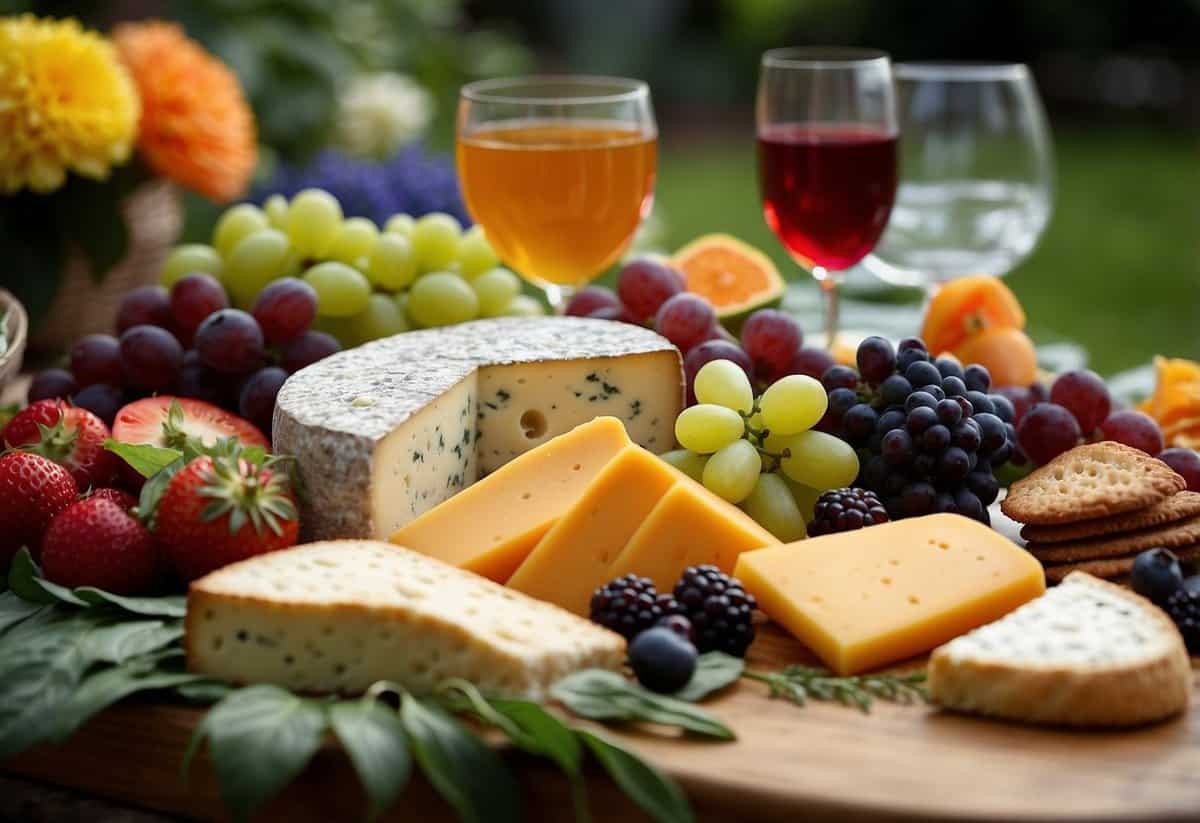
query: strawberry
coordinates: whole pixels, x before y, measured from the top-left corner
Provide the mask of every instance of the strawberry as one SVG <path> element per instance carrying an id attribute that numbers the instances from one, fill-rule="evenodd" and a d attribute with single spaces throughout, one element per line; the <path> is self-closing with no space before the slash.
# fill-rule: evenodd
<path id="1" fill-rule="evenodd" d="M 16 552 L 23 546 L 27 546 L 36 557 L 40 550 L 43 534 L 54 516 L 73 502 L 78 492 L 76 482 L 65 468 L 39 455 L 22 451 L 13 451 L 0 456 L 0 570 L 7 568 Z"/>
<path id="2" fill-rule="evenodd" d="M 161 556 L 153 536 L 142 524 L 117 503 L 98 493 L 73 503 L 56 516 L 45 533 L 42 544 L 41 559 L 44 575 L 49 580 L 67 587 L 91 586 L 120 595 L 138 595 L 151 591 L 159 578 Z"/>
<path id="3" fill-rule="evenodd" d="M 37 401 L 18 413 L 3 429 L 3 439 L 8 446 L 39 454 L 67 468 L 81 490 L 110 483 L 118 470 L 119 458 L 103 447 L 110 434 L 109 429 L 100 418 L 88 410 L 68 404 L 60 399 L 54 398 Z"/>
<path id="4" fill-rule="evenodd" d="M 87 499 L 96 498 L 108 500 L 116 504 L 126 511 L 130 511 L 137 505 L 138 501 L 136 497 L 126 491 L 114 488 L 101 488 L 93 491 L 84 498 Z"/>
<path id="5" fill-rule="evenodd" d="M 261 431 L 248 421 L 207 402 L 194 399 L 161 395 L 140 399 L 125 406 L 117 413 L 113 426 L 113 438 L 121 442 L 153 445 L 181 449 L 187 437 L 195 438 L 207 446 L 213 445 L 217 440 L 232 437 L 237 438 L 243 447 L 256 446 L 269 450 L 270 444 Z"/>
<path id="6" fill-rule="evenodd" d="M 154 530 L 179 576 L 189 582 L 225 565 L 253 556 L 295 545 L 298 536 L 299 522 L 295 502 L 286 475 L 232 456 L 216 457 L 202 456 L 194 459 L 176 473 L 168 483 L 156 508 Z"/>

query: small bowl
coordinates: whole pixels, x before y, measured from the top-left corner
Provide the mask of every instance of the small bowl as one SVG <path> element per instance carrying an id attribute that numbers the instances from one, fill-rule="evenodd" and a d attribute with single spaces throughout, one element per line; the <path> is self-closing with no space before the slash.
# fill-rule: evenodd
<path id="1" fill-rule="evenodd" d="M 24 351 L 26 346 L 28 329 L 28 319 L 24 306 L 9 292 L 0 288 L 0 317 L 7 311 L 7 329 L 6 327 L 7 349 L 0 356 L 0 392 L 4 391 L 8 384 L 17 378 L 20 373 Z"/>

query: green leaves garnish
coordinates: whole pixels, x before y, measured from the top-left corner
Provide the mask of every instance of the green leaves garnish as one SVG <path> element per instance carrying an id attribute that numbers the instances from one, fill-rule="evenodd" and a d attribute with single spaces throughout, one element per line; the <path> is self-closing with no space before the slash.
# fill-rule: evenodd
<path id="1" fill-rule="evenodd" d="M 579 737 L 621 789 L 640 807 L 660 823 L 675 821 L 679 823 L 689 823 L 695 819 L 680 787 L 653 767 L 595 732 L 576 730 Z"/>
<path id="2" fill-rule="evenodd" d="M 675 726 L 697 734 L 723 740 L 732 740 L 736 736 L 725 724 L 707 712 L 683 700 L 655 693 L 641 687 L 616 672 L 594 669 L 576 673 L 561 680 L 552 687 L 551 695 L 577 714 L 594 720 L 636 720 Z"/>
<path id="3" fill-rule="evenodd" d="M 81 608 L 111 605 L 131 615 L 183 618 L 186 611 L 186 598 L 182 595 L 154 597 L 130 597 L 113 594 L 93 587 L 68 588 L 44 579 L 40 570 L 27 549 L 23 547 L 14 557 L 9 573 L 8 582 L 11 592 L 25 603 L 55 604 Z M 4 629 L 0 615 L 0 631 Z"/>
<path id="4" fill-rule="evenodd" d="M 104 441 L 104 448 L 118 456 L 145 478 L 150 478 L 160 471 L 183 457 L 183 452 L 177 449 L 160 447 L 150 444 L 135 444 L 120 442 L 110 438 Z"/>
<path id="5" fill-rule="evenodd" d="M 924 686 L 927 674 L 923 671 L 901 675 L 881 674 L 838 677 L 823 669 L 808 666 L 792 665 L 778 672 L 745 671 L 743 677 L 767 683 L 771 698 L 781 697 L 803 706 L 809 698 L 825 701 L 831 701 L 858 708 L 865 713 L 869 711 L 874 699 L 879 699 L 905 704 L 928 701 L 928 695 Z"/>
<path id="6" fill-rule="evenodd" d="M 696 670 L 686 686 L 673 695 L 676 699 L 691 702 L 698 702 L 711 694 L 737 682 L 741 677 L 744 670 L 744 659 L 721 652 L 714 651 L 701 654 L 698 659 Z"/>
<path id="7" fill-rule="evenodd" d="M 412 770 L 412 758 L 402 722 L 396 712 L 370 697 L 353 702 L 339 702 L 329 708 L 329 723 L 351 761 L 366 791 L 370 805 L 370 817 L 374 818 L 392 806 L 406 785 Z"/>

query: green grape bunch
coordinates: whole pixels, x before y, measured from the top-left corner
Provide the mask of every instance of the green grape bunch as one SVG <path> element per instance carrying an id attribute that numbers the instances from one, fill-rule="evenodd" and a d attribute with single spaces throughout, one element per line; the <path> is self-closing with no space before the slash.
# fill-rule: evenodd
<path id="1" fill-rule="evenodd" d="M 681 448 L 662 455 L 663 459 L 730 503 L 737 504 L 757 522 L 781 540 L 790 541 L 803 537 L 817 497 L 824 491 L 848 486 L 858 474 L 860 464 L 853 448 L 837 437 L 812 429 L 827 412 L 828 397 L 820 382 L 806 375 L 788 375 L 772 383 L 757 398 L 743 368 L 730 360 L 715 360 L 706 364 L 695 376 L 694 389 L 698 403 L 684 410 L 675 421 L 675 435 Z"/>

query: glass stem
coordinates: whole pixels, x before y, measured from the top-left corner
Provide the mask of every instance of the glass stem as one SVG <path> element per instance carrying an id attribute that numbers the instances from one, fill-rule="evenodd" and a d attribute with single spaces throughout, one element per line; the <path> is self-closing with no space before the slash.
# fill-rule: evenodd
<path id="1" fill-rule="evenodd" d="M 823 293 L 824 311 L 824 327 L 827 349 L 834 350 L 839 326 L 839 303 L 838 280 L 833 273 L 819 267 L 814 271 Z"/>
<path id="2" fill-rule="evenodd" d="M 546 283 L 543 288 L 551 308 L 553 314 L 558 315 L 564 315 L 566 307 L 576 292 L 576 287 L 571 285 L 563 285 Z"/>

